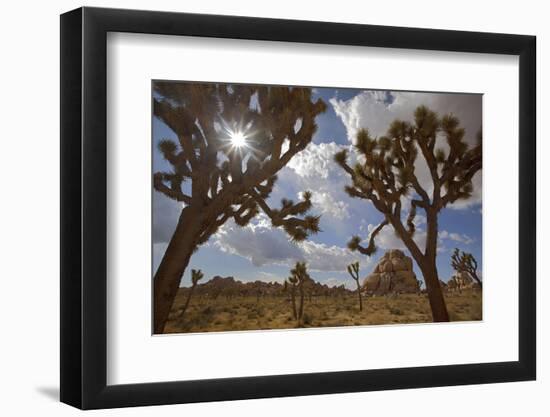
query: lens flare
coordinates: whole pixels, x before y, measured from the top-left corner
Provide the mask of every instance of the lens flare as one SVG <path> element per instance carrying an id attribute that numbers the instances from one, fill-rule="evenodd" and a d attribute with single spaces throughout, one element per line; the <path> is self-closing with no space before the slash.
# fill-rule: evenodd
<path id="1" fill-rule="evenodd" d="M 246 146 L 246 137 L 244 133 L 240 131 L 235 131 L 230 133 L 229 137 L 230 135 L 231 144 L 236 147 L 239 148 L 245 146 Z"/>

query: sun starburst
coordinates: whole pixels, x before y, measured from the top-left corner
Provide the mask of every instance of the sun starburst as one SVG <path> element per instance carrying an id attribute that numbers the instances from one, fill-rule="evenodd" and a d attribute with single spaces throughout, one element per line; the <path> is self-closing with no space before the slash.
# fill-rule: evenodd
<path id="1" fill-rule="evenodd" d="M 232 146 L 239 148 L 246 146 L 247 146 L 247 140 L 245 133 L 239 130 L 235 130 L 237 131 L 231 131 L 229 132 L 229 136 L 231 143 Z"/>

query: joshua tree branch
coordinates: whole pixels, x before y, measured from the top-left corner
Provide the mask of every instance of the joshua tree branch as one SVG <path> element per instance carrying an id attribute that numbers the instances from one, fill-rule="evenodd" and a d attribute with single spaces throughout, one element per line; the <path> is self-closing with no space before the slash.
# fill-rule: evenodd
<path id="1" fill-rule="evenodd" d="M 367 247 L 363 247 L 360 243 L 361 241 L 360 237 L 356 236 L 352 237 L 352 238 L 348 244 L 348 248 L 353 251 L 358 251 L 363 254 L 369 256 L 373 254 L 376 250 L 376 246 L 375 241 L 376 237 L 384 227 L 390 223 L 386 220 L 382 221 L 371 233 L 369 239 L 369 243 Z"/>
<path id="2" fill-rule="evenodd" d="M 178 188 L 174 187 L 174 182 L 172 187 L 168 187 L 164 182 L 168 174 L 162 173 L 155 173 L 153 177 L 153 185 L 155 189 L 170 198 L 177 201 L 183 202 L 186 204 L 190 204 L 192 200 L 191 197 L 183 193 L 179 187 Z"/>
<path id="3" fill-rule="evenodd" d="M 306 216 L 302 219 L 294 216 L 306 213 L 311 206 L 310 193 L 304 193 L 304 200 L 300 202 L 295 203 L 290 200 L 282 200 L 282 208 L 278 210 L 270 208 L 264 199 L 255 191 L 251 189 L 250 194 L 258 204 L 262 210 L 271 220 L 274 227 L 282 226 L 294 241 L 301 241 L 305 239 L 312 233 L 316 233 L 320 231 L 319 226 L 319 216 Z"/>
<path id="4" fill-rule="evenodd" d="M 439 206 L 442 208 L 446 207 L 450 203 L 454 202 L 461 198 L 461 189 L 466 186 L 470 185 L 474 175 L 480 170 L 482 166 L 481 160 L 476 162 L 470 166 L 460 180 L 451 182 L 447 181 L 448 187 L 447 193 L 441 198 Z"/>

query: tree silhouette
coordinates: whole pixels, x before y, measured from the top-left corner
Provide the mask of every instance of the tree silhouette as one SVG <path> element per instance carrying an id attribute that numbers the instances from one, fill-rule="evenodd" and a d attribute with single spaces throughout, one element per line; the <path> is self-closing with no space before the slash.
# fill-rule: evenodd
<path id="1" fill-rule="evenodd" d="M 454 269 L 458 272 L 465 272 L 469 274 L 478 284 L 481 290 L 482 288 L 482 282 L 477 274 L 478 265 L 476 260 L 472 254 L 461 251 L 456 247 L 451 257 L 451 264 Z"/>
<path id="2" fill-rule="evenodd" d="M 267 202 L 276 181 L 276 173 L 309 144 L 316 129 L 315 117 L 327 108 L 322 100 L 312 101 L 311 89 L 259 86 L 162 82 L 154 82 L 154 116 L 166 124 L 177 135 L 177 142 L 163 139 L 159 144 L 159 150 L 171 166 L 170 172 L 155 172 L 153 180 L 155 190 L 176 201 L 181 202 L 183 207 L 175 230 L 154 278 L 154 333 L 162 333 L 182 276 L 194 251 L 231 218 L 240 226 L 244 226 L 262 210 L 271 219 L 273 227 L 282 227 L 294 241 L 301 241 L 318 231 L 319 216 L 306 215 L 311 206 L 311 193 L 302 192 L 302 200 L 296 203 L 283 198 L 281 208 L 271 208 Z"/>
<path id="3" fill-rule="evenodd" d="M 303 319 L 305 286 L 312 281 L 310 275 L 308 274 L 305 262 L 297 262 L 294 268 L 290 270 L 291 276 L 287 278 L 291 291 L 291 297 L 293 312 L 293 317 L 301 326 Z M 298 289 L 300 297 L 298 310 L 296 307 L 296 288 Z"/>
<path id="4" fill-rule="evenodd" d="M 290 288 L 290 294 L 292 310 L 293 318 L 295 320 L 299 319 L 298 318 L 296 304 L 296 288 L 298 285 L 298 280 L 295 276 L 291 275 L 292 276 L 289 276 L 285 282 L 285 288 L 286 290 L 289 286 Z"/>
<path id="5" fill-rule="evenodd" d="M 361 246 L 361 237 L 355 236 L 348 243 L 349 248 L 370 256 L 376 250 L 375 239 L 383 228 L 390 225 L 414 258 L 423 274 L 434 321 L 448 321 L 449 317 L 439 281 L 436 263 L 438 231 L 438 214 L 446 206 L 458 200 L 470 198 L 473 190 L 472 178 L 482 167 L 482 155 L 481 134 L 478 134 L 478 143 L 470 148 L 464 139 L 465 130 L 459 126 L 459 120 L 451 114 L 441 117 L 424 106 L 419 106 L 414 113 L 414 123 L 398 120 L 391 123 L 387 135 L 373 139 L 365 128 L 358 132 L 355 147 L 359 162 L 352 169 L 347 162 L 347 154 L 345 150 L 335 155 L 335 160 L 350 176 L 352 184 L 345 189 L 351 197 L 369 200 L 385 219 L 371 232 L 367 247 Z M 422 249 L 414 239 L 416 213 L 419 208 L 425 211 L 427 221 L 426 242 Z M 421 184 L 415 172 L 415 164 L 419 155 L 424 159 L 431 177 L 430 184 Z M 402 219 L 402 198 L 411 197 L 411 205 L 406 221 Z M 437 147 L 439 139 L 444 139 L 448 149 Z"/>
<path id="6" fill-rule="evenodd" d="M 362 311 L 363 309 L 362 301 L 361 288 L 359 280 L 359 262 L 355 262 L 347 266 L 347 270 L 350 275 L 354 280 L 356 283 L 357 287 L 357 291 L 359 302 L 359 310 Z"/>
<path id="7" fill-rule="evenodd" d="M 186 301 L 182 310 L 180 314 L 180 318 L 183 318 L 188 307 L 194 290 L 199 281 L 204 277 L 204 275 L 201 270 L 198 270 L 192 269 L 192 277 L 191 275 L 192 284 L 191 288 L 189 290 Z"/>

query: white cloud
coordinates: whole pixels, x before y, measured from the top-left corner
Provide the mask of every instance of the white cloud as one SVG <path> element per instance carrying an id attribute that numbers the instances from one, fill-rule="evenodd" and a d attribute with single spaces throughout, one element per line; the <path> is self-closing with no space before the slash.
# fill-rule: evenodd
<path id="1" fill-rule="evenodd" d="M 249 260 L 254 266 L 277 265 L 291 266 L 298 261 L 305 261 L 310 269 L 316 271 L 344 271 L 348 264 L 357 260 L 357 255 L 346 248 L 309 241 L 297 243 L 291 242 L 283 230 L 271 226 L 261 214 L 258 221 L 254 221 L 244 227 L 239 227 L 229 220 L 213 237 L 214 245 L 224 252 L 240 256 Z"/>
<path id="2" fill-rule="evenodd" d="M 461 234 L 453 232 L 449 233 L 448 231 L 444 230 L 439 233 L 439 238 L 442 239 L 447 239 L 467 245 L 471 244 L 475 242 L 475 239 L 472 238 L 465 234 Z"/>
<path id="3" fill-rule="evenodd" d="M 279 177 L 285 184 L 293 184 L 301 190 L 308 190 L 312 192 L 312 201 L 315 212 L 332 217 L 333 220 L 341 220 L 348 219 L 350 215 L 349 210 L 350 198 L 343 190 L 348 181 L 343 171 L 334 161 L 334 154 L 347 147 L 331 142 L 317 144 L 311 143 L 301 152 L 294 156 L 289 163 L 282 171 Z"/>
<path id="4" fill-rule="evenodd" d="M 336 113 L 342 120 L 346 128 L 349 142 L 353 142 L 359 128 L 368 128 L 372 135 L 377 136 L 385 134 L 391 122 L 396 119 L 412 121 L 415 109 L 422 104 L 442 114 L 452 113 L 460 119 L 462 125 L 466 130 L 466 141 L 474 145 L 476 135 L 481 126 L 481 99 L 480 95 L 462 94 L 446 94 L 403 92 L 391 92 L 394 101 L 389 102 L 387 93 L 379 91 L 365 91 L 346 101 L 332 98 L 330 102 Z"/>
<path id="5" fill-rule="evenodd" d="M 389 98 L 388 93 L 384 91 L 365 91 L 346 101 L 332 98 L 330 102 L 336 113 L 345 125 L 349 142 L 354 143 L 357 132 L 360 128 L 368 128 L 371 135 L 376 136 L 384 135 L 393 120 L 398 119 L 412 121 L 414 110 L 420 105 L 425 105 L 441 114 L 451 113 L 458 117 L 466 131 L 465 139 L 469 144 L 474 144 L 482 122 L 481 97 L 477 95 L 463 94 L 445 94 L 402 92 L 391 92 L 392 102 Z M 472 197 L 467 200 L 456 202 L 448 207 L 456 209 L 464 209 L 481 202 L 481 171 L 473 177 L 474 191 Z M 416 167 L 416 172 L 420 182 L 427 191 L 431 192 L 433 188 L 432 180 L 425 162 L 422 157 L 418 157 Z M 438 141 L 438 146 L 448 151 L 448 147 L 441 137 Z"/>
<path id="6" fill-rule="evenodd" d="M 375 239 L 376 246 L 381 249 L 387 250 L 392 249 L 396 249 L 407 250 L 407 249 L 400 237 L 399 238 L 390 224 L 382 229 Z M 422 229 L 418 228 L 414 235 L 414 239 L 419 248 L 423 251 L 426 240 L 426 231 Z M 370 235 L 377 225 L 369 224 L 367 228 L 369 232 L 368 237 L 364 241 L 365 246 L 370 239 Z"/>
<path id="7" fill-rule="evenodd" d="M 311 241 L 305 241 L 299 244 L 304 254 L 304 257 L 307 261 L 311 269 L 321 271 L 345 271 L 348 265 L 353 262 L 357 261 L 360 256 L 346 248 L 339 247 L 334 245 L 330 246 L 322 243 L 318 243 Z M 364 263 L 370 263 L 370 259 L 360 259 Z"/>
<path id="8" fill-rule="evenodd" d="M 388 225 L 382 229 L 375 239 L 375 242 L 378 247 L 385 250 L 396 249 L 407 250 L 407 249 L 401 238 L 397 236 L 392 226 Z M 446 252 L 447 250 L 446 243 L 450 241 L 453 242 L 458 242 L 467 245 L 475 242 L 475 240 L 467 235 L 453 232 L 448 232 L 447 230 L 443 230 L 438 233 L 438 252 Z M 417 228 L 414 236 L 414 240 L 419 248 L 423 251 L 425 247 L 427 234 L 425 229 L 417 227 L 426 223 L 426 219 L 418 215 L 415 221 Z M 362 241 L 364 245 L 368 244 L 371 233 L 377 225 L 369 224 L 367 227 L 368 232 L 368 237 Z"/>
<path id="9" fill-rule="evenodd" d="M 213 243 L 224 252 L 241 256 L 250 260 L 254 266 L 261 266 L 271 264 L 286 264 L 290 262 L 303 259 L 302 253 L 297 245 L 291 244 L 283 230 L 277 229 L 273 229 L 264 223 L 261 215 L 259 221 L 254 221 L 243 227 L 237 226 L 232 219 L 225 223 L 212 238 Z"/>
<path id="10" fill-rule="evenodd" d="M 335 142 L 314 144 L 312 141 L 305 149 L 294 156 L 287 165 L 287 167 L 293 170 L 298 176 L 305 178 L 320 178 L 324 179 L 328 178 L 332 170 L 338 168 L 333 161 L 333 156 L 343 148 L 341 145 L 337 145 Z"/>
<path id="11" fill-rule="evenodd" d="M 349 218 L 349 205 L 343 201 L 335 199 L 337 198 L 329 191 L 315 191 L 312 195 L 312 203 L 315 208 L 319 210 L 323 213 L 331 215 L 335 218 L 340 220 Z"/>

